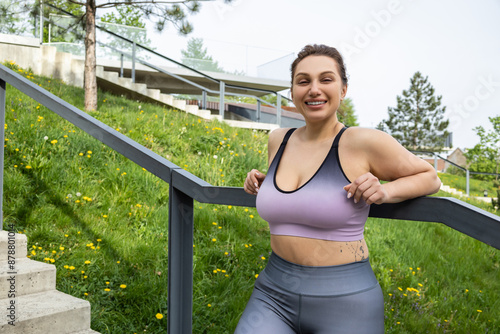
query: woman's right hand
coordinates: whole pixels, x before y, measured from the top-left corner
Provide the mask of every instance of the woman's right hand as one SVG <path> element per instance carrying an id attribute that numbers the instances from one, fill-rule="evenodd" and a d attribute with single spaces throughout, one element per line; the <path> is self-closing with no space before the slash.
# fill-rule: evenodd
<path id="1" fill-rule="evenodd" d="M 251 171 L 247 173 L 247 176 L 244 183 L 244 190 L 248 193 L 253 195 L 257 195 L 259 189 L 266 176 L 266 175 L 262 173 L 255 169 L 252 169 Z"/>

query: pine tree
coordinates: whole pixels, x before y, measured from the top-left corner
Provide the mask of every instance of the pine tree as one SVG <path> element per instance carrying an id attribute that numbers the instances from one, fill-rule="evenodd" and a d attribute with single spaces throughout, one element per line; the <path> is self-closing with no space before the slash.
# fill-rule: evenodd
<path id="1" fill-rule="evenodd" d="M 409 149 L 416 150 L 438 151 L 442 149 L 449 134 L 447 128 L 449 124 L 449 120 L 444 120 L 445 106 L 441 107 L 441 102 L 442 96 L 435 96 L 435 90 L 432 85 L 428 82 L 428 77 L 423 77 L 420 72 L 416 72 L 410 80 L 410 89 L 402 91 L 402 96 L 397 96 L 397 107 L 388 107 L 389 118 L 381 122 L 377 128 L 385 131 L 389 133 L 405 147 Z"/>
<path id="2" fill-rule="evenodd" d="M 340 106 L 337 114 L 338 120 L 342 123 L 347 126 L 359 126 L 357 116 L 355 113 L 354 106 L 351 98 L 345 98 L 342 102 Z"/>
<path id="3" fill-rule="evenodd" d="M 188 42 L 187 46 L 187 50 L 181 50 L 182 58 L 182 63 L 192 68 L 197 69 L 203 71 L 224 72 L 223 68 L 219 66 L 218 62 L 213 59 L 212 56 L 208 55 L 207 50 L 204 46 L 202 38 L 191 38 Z"/>

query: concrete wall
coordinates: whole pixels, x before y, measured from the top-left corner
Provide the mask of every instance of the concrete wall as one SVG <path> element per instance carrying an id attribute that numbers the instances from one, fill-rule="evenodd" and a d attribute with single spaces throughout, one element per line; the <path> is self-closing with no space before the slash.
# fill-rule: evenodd
<path id="1" fill-rule="evenodd" d="M 21 36 L 4 34 L 0 34 L 0 62 L 9 61 L 13 61 L 19 66 L 27 69 L 31 68 L 35 74 L 41 74 L 42 64 L 42 60 L 39 39 Z"/>
<path id="2" fill-rule="evenodd" d="M 0 34 L 0 62 L 9 61 L 13 61 L 21 67 L 26 69 L 31 68 L 34 74 L 61 79 L 66 83 L 74 86 L 83 87 L 84 60 L 76 58 L 68 53 L 57 52 L 55 47 L 44 45 L 40 45 L 38 39 L 28 37 L 4 34 Z"/>

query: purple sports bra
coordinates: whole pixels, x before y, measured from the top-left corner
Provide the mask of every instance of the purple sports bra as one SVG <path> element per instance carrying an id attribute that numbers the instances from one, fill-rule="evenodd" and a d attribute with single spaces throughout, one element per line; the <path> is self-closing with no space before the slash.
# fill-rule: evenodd
<path id="1" fill-rule="evenodd" d="M 290 129 L 286 134 L 269 168 L 268 173 L 259 190 L 256 200 L 257 211 L 261 217 L 268 222 L 271 234 L 303 237 L 336 241 L 354 241 L 363 239 L 364 226 L 368 215 L 370 206 L 362 200 L 355 204 L 352 198 L 347 200 L 347 192 L 342 188 L 351 182 L 346 177 L 339 162 L 338 147 L 339 140 L 346 128 L 345 126 L 335 138 L 328 154 L 316 173 L 303 185 L 292 191 L 281 190 L 276 183 L 276 172 L 288 140 L 295 129 Z"/>

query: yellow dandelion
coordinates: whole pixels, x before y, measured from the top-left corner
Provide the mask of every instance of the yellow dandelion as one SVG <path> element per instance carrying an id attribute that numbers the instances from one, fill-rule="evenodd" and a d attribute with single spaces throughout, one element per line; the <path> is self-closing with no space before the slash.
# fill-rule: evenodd
<path id="1" fill-rule="evenodd" d="M 121 284 L 120 287 L 120 288 L 125 289 L 127 286 L 125 284 Z"/>
<path id="2" fill-rule="evenodd" d="M 105 288 L 104 291 L 108 292 L 111 291 L 109 288 Z"/>
<path id="3" fill-rule="evenodd" d="M 157 313 L 155 317 L 160 320 L 164 317 L 161 313 Z"/>

